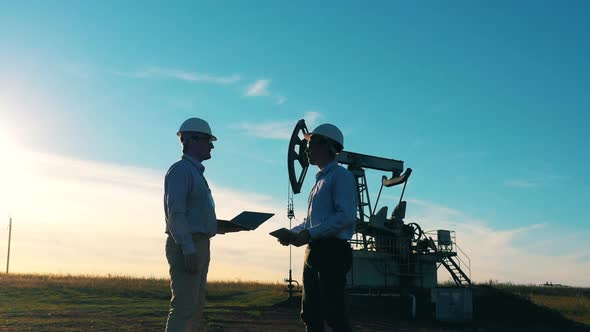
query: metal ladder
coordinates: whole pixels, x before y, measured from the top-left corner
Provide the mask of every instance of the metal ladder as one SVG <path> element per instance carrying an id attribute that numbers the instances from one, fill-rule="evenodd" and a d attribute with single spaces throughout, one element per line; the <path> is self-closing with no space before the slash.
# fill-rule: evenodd
<path id="1" fill-rule="evenodd" d="M 452 257 L 453 256 L 443 256 L 441 262 L 449 272 L 451 276 L 455 282 L 457 286 L 462 287 L 471 286 L 471 280 Z"/>

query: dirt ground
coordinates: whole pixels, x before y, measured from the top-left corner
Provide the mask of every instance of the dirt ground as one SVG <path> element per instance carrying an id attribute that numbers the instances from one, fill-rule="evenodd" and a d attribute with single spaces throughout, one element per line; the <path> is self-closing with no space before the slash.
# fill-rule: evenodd
<path id="1" fill-rule="evenodd" d="M 353 331 L 368 332 L 428 332 L 475 331 L 479 332 L 496 331 L 555 331 L 559 332 L 576 331 L 590 331 L 590 327 L 566 319 L 556 312 L 540 307 L 516 297 L 487 288 L 480 288 L 475 291 L 474 305 L 476 309 L 472 321 L 465 323 L 445 323 L 437 322 L 434 317 L 418 316 L 414 319 L 403 315 L 395 302 L 360 303 L 355 299 L 356 305 L 350 306 L 350 320 Z M 253 311 L 245 311 L 237 307 L 225 307 L 208 320 L 208 330 L 213 332 L 222 331 L 274 331 L 278 332 L 289 331 L 305 331 L 305 327 L 299 319 L 299 306 L 297 300 L 293 303 L 286 302 Z M 419 307 L 420 312 L 427 312 L 429 308 Z"/>
<path id="2" fill-rule="evenodd" d="M 230 307 L 224 308 L 228 311 L 222 314 L 223 318 L 218 316 L 216 317 L 215 322 L 208 322 L 208 331 L 213 332 L 221 331 L 226 332 L 272 332 L 285 332 L 289 331 L 298 332 L 305 331 L 305 326 L 299 319 L 299 309 L 294 306 L 276 306 L 278 307 L 269 308 L 253 314 L 253 313 L 243 311 L 238 307 Z M 350 320 L 354 331 L 372 331 L 376 332 L 399 331 L 427 331 L 423 329 L 412 329 L 404 328 L 399 326 L 400 322 L 374 321 L 366 318 L 354 317 Z"/>
<path id="3" fill-rule="evenodd" d="M 479 332 L 490 331 L 554 331 L 558 332 L 577 331 L 590 331 L 584 327 L 576 327 L 540 326 L 533 322 L 528 326 L 517 323 L 513 325 L 509 322 L 498 324 L 484 324 L 450 325 L 444 326 L 439 323 L 427 322 L 409 321 L 387 320 L 387 318 L 356 317 L 352 315 L 351 320 L 352 330 L 360 332 L 436 332 L 475 331 Z M 292 332 L 300 332 L 305 331 L 305 326 L 299 321 L 297 311 L 293 308 L 282 307 L 261 312 L 256 315 L 240 312 L 238 308 L 229 308 L 223 319 L 216 324 L 208 323 L 208 331 L 213 332 Z"/>

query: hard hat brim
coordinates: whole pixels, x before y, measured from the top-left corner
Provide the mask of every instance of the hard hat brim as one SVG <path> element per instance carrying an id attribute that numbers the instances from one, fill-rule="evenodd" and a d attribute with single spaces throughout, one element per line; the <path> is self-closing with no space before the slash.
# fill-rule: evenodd
<path id="1" fill-rule="evenodd" d="M 217 137 L 216 136 L 205 133 L 201 133 L 204 134 L 209 135 L 211 139 L 211 141 L 217 141 Z M 177 134 L 178 137 L 180 137 L 182 133 L 181 131 L 178 131 Z"/>
<path id="2" fill-rule="evenodd" d="M 304 134 L 304 138 L 306 141 L 310 141 L 311 137 L 314 135 L 318 135 L 332 141 L 336 144 L 337 144 L 340 153 L 343 149 L 343 145 L 338 142 L 330 138 L 320 134 L 316 134 L 312 132 L 313 133 Z"/>
<path id="3" fill-rule="evenodd" d="M 317 135 L 322 137 L 326 139 L 329 139 L 335 141 L 329 137 L 328 137 L 324 135 L 311 132 L 312 133 L 304 134 L 304 139 L 308 141 L 310 140 L 313 135 Z"/>

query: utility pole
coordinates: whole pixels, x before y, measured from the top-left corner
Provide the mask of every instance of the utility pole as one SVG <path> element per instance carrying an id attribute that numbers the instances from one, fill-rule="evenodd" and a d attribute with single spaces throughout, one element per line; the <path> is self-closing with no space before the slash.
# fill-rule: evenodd
<path id="1" fill-rule="evenodd" d="M 7 259 L 6 268 L 6 274 L 10 273 L 9 272 L 10 251 L 11 241 L 12 220 L 12 219 L 10 216 L 9 224 L 9 228 L 8 247 Z"/>

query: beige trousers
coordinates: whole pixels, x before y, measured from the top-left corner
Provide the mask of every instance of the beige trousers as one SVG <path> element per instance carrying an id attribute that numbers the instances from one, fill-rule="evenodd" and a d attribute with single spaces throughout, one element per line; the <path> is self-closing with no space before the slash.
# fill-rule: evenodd
<path id="1" fill-rule="evenodd" d="M 186 272 L 184 268 L 184 258 L 180 246 L 176 244 L 171 236 L 168 236 L 166 244 L 166 255 L 169 265 L 171 294 L 170 308 L 166 328 L 166 332 L 173 332 L 198 331 L 199 321 L 194 320 L 200 320 L 205 304 L 207 274 L 210 260 L 210 243 L 209 236 L 205 234 L 195 233 L 193 237 L 198 263 L 198 268 L 197 273 L 193 274 Z"/>

